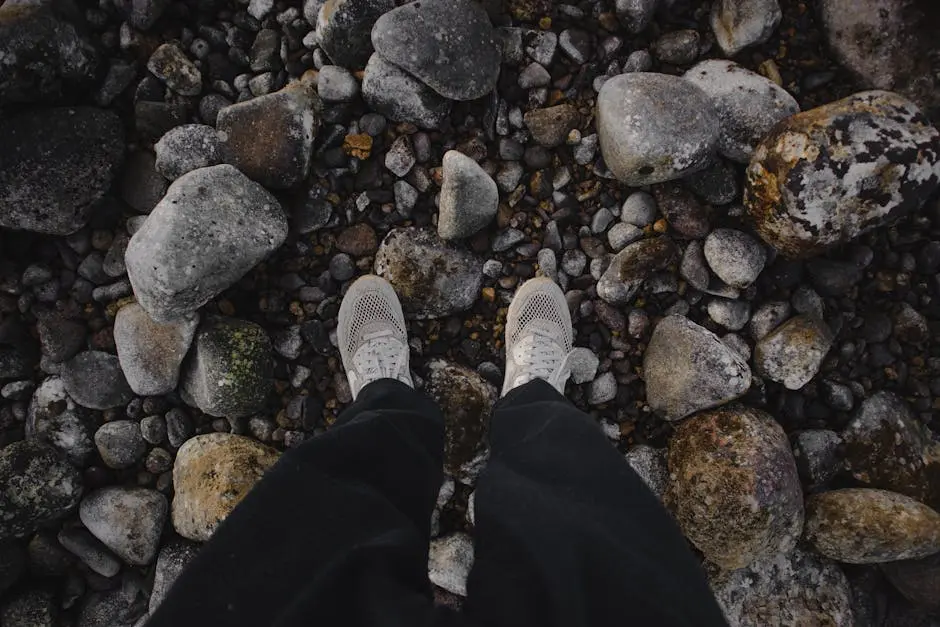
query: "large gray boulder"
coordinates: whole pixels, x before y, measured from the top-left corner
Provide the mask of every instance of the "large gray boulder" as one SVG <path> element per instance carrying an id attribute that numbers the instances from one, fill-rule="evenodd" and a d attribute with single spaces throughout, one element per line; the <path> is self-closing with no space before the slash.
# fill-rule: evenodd
<path id="1" fill-rule="evenodd" d="M 440 196 L 440 206 L 438 224 L 438 234 L 443 240 L 462 239 L 471 236 L 487 226 L 495 217 L 498 209 L 499 194 L 495 181 L 471 158 L 455 150 L 449 150 L 443 157 L 443 179 Z"/>

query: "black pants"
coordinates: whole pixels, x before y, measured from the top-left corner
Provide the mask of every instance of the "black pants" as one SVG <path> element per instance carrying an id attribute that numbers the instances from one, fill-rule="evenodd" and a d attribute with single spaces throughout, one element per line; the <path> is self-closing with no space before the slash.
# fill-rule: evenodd
<path id="1" fill-rule="evenodd" d="M 331 430 L 286 453 L 221 526 L 178 580 L 149 624 L 154 627 L 364 627 L 369 626 L 590 627 L 726 625 L 699 565 L 671 517 L 588 416 L 576 409 L 548 384 L 536 380 L 513 391 L 497 405 L 490 428 L 491 460 L 477 482 L 475 501 L 475 561 L 462 614 L 433 604 L 427 574 L 430 518 L 442 479 L 443 417 L 433 402 L 398 381 L 384 380 L 368 385 Z"/>

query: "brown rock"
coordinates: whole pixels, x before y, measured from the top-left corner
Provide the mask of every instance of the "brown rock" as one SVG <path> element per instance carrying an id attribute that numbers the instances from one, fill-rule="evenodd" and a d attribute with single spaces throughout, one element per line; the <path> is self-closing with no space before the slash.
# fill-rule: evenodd
<path id="1" fill-rule="evenodd" d="M 658 206 L 670 225 L 681 237 L 689 239 L 700 239 L 705 237 L 710 233 L 710 228 L 707 209 L 696 199 L 693 194 L 677 183 L 668 183 L 654 186 L 652 190 Z"/>
<path id="2" fill-rule="evenodd" d="M 623 305 L 629 303 L 640 289 L 643 283 L 653 272 L 664 269 L 678 257 L 678 249 L 674 241 L 666 235 L 639 240 L 627 246 L 613 258 L 597 285 L 598 296 L 608 303 L 615 305 Z"/>
<path id="3" fill-rule="evenodd" d="M 374 229 L 366 223 L 357 223 L 343 230 L 336 239 L 336 246 L 340 251 L 356 257 L 360 257 L 370 255 L 375 253 L 378 247 L 378 240 Z"/>
<path id="4" fill-rule="evenodd" d="M 580 116 L 576 108 L 568 103 L 547 108 L 531 110 L 525 114 L 524 121 L 535 142 L 546 147 L 556 147 L 562 145 L 566 140 L 570 131 L 578 126 L 580 120 Z"/>

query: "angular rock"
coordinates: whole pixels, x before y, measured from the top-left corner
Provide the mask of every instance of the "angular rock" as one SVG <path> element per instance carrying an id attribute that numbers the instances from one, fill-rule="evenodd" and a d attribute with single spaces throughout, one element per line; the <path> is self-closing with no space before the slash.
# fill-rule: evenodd
<path id="1" fill-rule="evenodd" d="M 792 116 L 779 124 L 759 144 L 748 167 L 745 194 L 745 207 L 759 235 L 787 257 L 809 257 L 920 207 L 940 185 L 940 134 L 911 102 L 896 94 L 876 91 L 859 93 L 842 100 Z"/>
<path id="2" fill-rule="evenodd" d="M 250 178 L 272 188 L 290 188 L 305 179 L 311 163 L 313 143 L 320 120 L 320 103 L 315 89 L 305 82 L 299 81 L 290 84 L 281 90 L 226 107 L 219 112 L 217 128 L 237 168 Z"/>
<path id="3" fill-rule="evenodd" d="M 154 573 L 153 589 L 149 603 L 149 612 L 153 614 L 166 597 L 176 580 L 185 568 L 198 553 L 198 545 L 182 540 L 177 540 L 167 544 L 160 549 Z"/>
<path id="4" fill-rule="evenodd" d="M 55 235 L 69 235 L 86 224 L 96 203 L 107 193 L 123 161 L 124 153 L 124 134 L 121 120 L 114 112 L 89 107 L 32 110 L 0 121 L 0 206 L 0 226 Z"/>
<path id="5" fill-rule="evenodd" d="M 128 275 L 139 303 L 156 322 L 168 322 L 184 318 L 237 281 L 285 240 L 288 229 L 287 221 L 276 199 L 261 186 L 251 181 L 230 165 L 220 165 L 191 172 L 176 180 L 143 225 L 131 238 L 125 257 Z"/>
<path id="6" fill-rule="evenodd" d="M 442 240 L 462 239 L 469 237 L 486 227 L 495 217 L 498 209 L 499 195 L 495 181 L 471 158 L 455 150 L 450 150 L 444 154 L 442 171 L 443 177 L 439 205 L 438 234 Z"/>
<path id="7" fill-rule="evenodd" d="M 782 15 L 778 0 L 719 0 L 713 4 L 710 19 L 711 26 L 719 45 L 727 56 L 733 56 L 746 47 L 767 41 L 779 25 Z"/>
<path id="8" fill-rule="evenodd" d="M 199 327 L 188 358 L 183 369 L 180 392 L 183 399 L 189 404 L 212 416 L 235 418 L 248 416 L 260 410 L 273 387 L 273 356 L 270 338 L 260 326 L 244 320 L 214 316 L 207 318 Z"/>
<path id="9" fill-rule="evenodd" d="M 711 232 L 705 240 L 703 251 L 711 270 L 724 282 L 732 287 L 746 289 L 757 279 L 766 262 L 766 252 L 760 243 L 748 234 L 737 230 L 720 228 Z"/>
<path id="10" fill-rule="evenodd" d="M 565 143 L 571 130 L 577 127 L 580 121 L 580 116 L 576 108 L 570 104 L 561 104 L 552 107 L 529 110 L 524 117 L 524 122 L 534 141 L 541 146 L 551 148 L 559 146 Z"/>
<path id="11" fill-rule="evenodd" d="M 631 73 L 617 76 L 604 83 L 597 100 L 597 130 L 605 162 L 619 180 L 631 186 L 639 186 L 673 180 L 705 168 L 711 161 L 718 143 L 720 128 L 718 116 L 710 98 L 696 86 L 677 77 L 651 73 Z"/>
<path id="12" fill-rule="evenodd" d="M 806 503 L 807 511 L 805 537 L 820 554 L 838 561 L 856 564 L 879 563 L 922 558 L 940 552 L 940 514 L 918 501 L 896 493 L 876 489 L 849 488 L 811 495 Z"/>
<path id="13" fill-rule="evenodd" d="M 110 468 L 119 469 L 130 468 L 143 458 L 147 448 L 138 423 L 131 420 L 118 420 L 108 422 L 99 427 L 94 436 L 95 444 L 104 464 Z"/>
<path id="14" fill-rule="evenodd" d="M 825 323 L 814 316 L 800 315 L 789 320 L 757 342 L 754 353 L 754 365 L 760 375 L 782 384 L 790 390 L 799 390 L 809 382 L 818 372 L 826 355 L 831 347 L 834 339 L 831 331 Z"/>
<path id="15" fill-rule="evenodd" d="M 316 20 L 310 23 L 315 27 L 319 45 L 335 64 L 350 69 L 358 69 L 365 65 L 373 51 L 372 34 L 377 20 L 385 13 L 395 8 L 394 0 L 326 0 L 318 11 Z"/>
<path id="16" fill-rule="evenodd" d="M 124 561 L 134 566 L 145 566 L 151 563 L 156 555 L 169 507 L 166 497 L 154 489 L 112 486 L 99 489 L 83 498 L 79 511 L 81 521 L 90 532 Z"/>
<path id="17" fill-rule="evenodd" d="M 906 560 L 887 563 L 882 565 L 881 569 L 895 588 L 899 590 L 906 598 L 916 605 L 935 611 L 940 609 L 940 552 L 931 556 L 917 560 Z"/>
<path id="18" fill-rule="evenodd" d="M 655 328 L 644 356 L 643 368 L 649 406 L 667 420 L 678 420 L 695 412 L 725 404 L 745 394 L 750 387 L 751 373 L 747 363 L 736 353 L 711 332 L 680 315 L 670 315 L 663 319 Z"/>
<path id="19" fill-rule="evenodd" d="M 366 66 L 361 87 L 363 98 L 370 108 L 394 121 L 411 123 L 426 129 L 438 129 L 450 115 L 451 102 L 443 97 L 403 70 L 385 60 L 377 54 L 372 54 Z"/>
<path id="20" fill-rule="evenodd" d="M 636 295 L 645 281 L 655 272 L 664 269 L 677 257 L 678 250 L 674 242 L 665 235 L 655 238 L 643 239 L 627 246 L 615 256 L 597 284 L 597 294 L 604 301 L 613 305 L 624 305 L 629 303 Z"/>
<path id="21" fill-rule="evenodd" d="M 782 428 L 770 415 L 758 410 L 736 405 L 702 413 L 680 424 L 669 443 L 668 458 L 670 481 L 667 493 L 667 502 L 684 534 L 704 555 L 707 560 L 729 570 L 738 569 L 792 550 L 800 537 L 804 516 L 802 491 L 790 445 Z"/>
<path id="22" fill-rule="evenodd" d="M 665 449 L 657 449 L 647 445 L 637 445 L 630 448 L 625 455 L 627 462 L 653 493 L 662 501 L 665 495 L 669 479 L 669 473 Z"/>
<path id="23" fill-rule="evenodd" d="M 156 170 L 167 179 L 174 180 L 191 171 L 201 168 L 231 162 L 232 158 L 219 133 L 213 127 L 199 124 L 189 124 L 174 128 L 163 136 L 154 146 L 156 155 L 155 166 Z"/>
<path id="24" fill-rule="evenodd" d="M 823 430 L 807 430 L 799 433 L 794 440 L 794 455 L 801 478 L 810 486 L 817 486 L 825 484 L 839 472 L 841 460 L 839 453 L 839 448 L 842 444 L 842 439 L 835 431 Z"/>
<path id="25" fill-rule="evenodd" d="M 84 468 L 90 461 L 95 452 L 92 422 L 85 409 L 79 405 L 67 394 L 64 383 L 60 377 L 49 377 L 36 388 L 29 406 L 26 423 L 26 435 L 28 439 L 37 441 L 50 445 L 61 453 L 74 465 L 79 468 Z"/>
<path id="26" fill-rule="evenodd" d="M 451 535 L 432 540 L 430 545 L 428 570 L 430 579 L 433 584 L 455 595 L 467 596 L 466 584 L 474 559 L 474 550 L 472 538 L 466 533 L 458 532 Z"/>
<path id="27" fill-rule="evenodd" d="M 187 441 L 178 452 L 173 471 L 173 482 L 175 493 L 172 504 L 172 519 L 175 530 L 185 538 L 199 542 L 203 542 L 209 539 L 217 527 L 228 515 L 279 457 L 277 451 L 248 438 L 231 434 L 215 433 L 196 437 Z"/>
<path id="28" fill-rule="evenodd" d="M 377 20 L 372 31 L 372 42 L 377 53 L 391 63 L 403 69 L 446 98 L 459 101 L 474 100 L 488 94 L 495 88 L 501 61 L 501 49 L 485 9 L 471 0 L 418 0 L 389 11 Z"/>
<path id="29" fill-rule="evenodd" d="M 158 396 L 172 392 L 176 387 L 182 362 L 189 348 L 199 321 L 199 314 L 194 314 L 178 322 L 165 324 L 155 323 L 140 305 L 132 303 L 120 309 L 115 318 L 114 339 L 122 371 L 135 394 L 142 396 Z"/>
<path id="30" fill-rule="evenodd" d="M 712 98 L 720 121 L 721 131 L 718 148 L 724 156 L 739 163 L 748 163 L 756 146 L 778 121 L 800 112 L 799 106 L 795 99 L 784 89 L 768 79 L 727 60 L 713 59 L 701 62 L 685 73 L 684 78 L 701 89 Z"/>
<path id="31" fill-rule="evenodd" d="M 164 43 L 153 52 L 147 63 L 147 69 L 167 85 L 169 89 L 183 96 L 198 96 L 202 90 L 202 74 L 196 66 L 175 43 Z"/>
<path id="32" fill-rule="evenodd" d="M 444 317 L 471 308 L 479 296 L 482 285 L 482 260 L 466 250 L 458 249 L 446 243 L 430 230 L 415 228 L 399 228 L 390 232 L 383 241 L 375 258 L 375 273 L 391 283 L 401 300 L 405 316 L 410 319 L 428 319 Z"/>
<path id="33" fill-rule="evenodd" d="M 63 460 L 52 447 L 32 441 L 19 441 L 0 448 L 0 537 L 22 537 L 31 534 L 41 527 L 60 519 L 72 511 L 78 504 L 82 495 L 83 485 L 81 474 L 67 462 Z"/>
<path id="34" fill-rule="evenodd" d="M 133 393 L 124 376 L 117 356 L 99 351 L 84 351 L 65 363 L 60 373 L 66 391 L 78 404 L 91 409 L 109 409 L 126 405 L 133 397 Z"/>

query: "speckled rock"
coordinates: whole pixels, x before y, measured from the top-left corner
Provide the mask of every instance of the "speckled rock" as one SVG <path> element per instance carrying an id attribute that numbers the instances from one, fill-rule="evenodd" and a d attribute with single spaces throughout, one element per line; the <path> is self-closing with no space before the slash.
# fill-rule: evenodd
<path id="1" fill-rule="evenodd" d="M 833 342 L 832 332 L 824 322 L 813 316 L 800 314 L 773 330 L 756 344 L 754 354 L 754 365 L 760 375 L 782 384 L 790 390 L 799 390 L 809 382 L 817 373 Z"/>
<path id="2" fill-rule="evenodd" d="M 744 232 L 731 229 L 719 228 L 709 233 L 705 240 L 703 252 L 710 268 L 723 282 L 732 287 L 744 289 L 750 286 L 757 278 L 763 269 L 766 262 L 766 252 L 760 242 Z"/>
<path id="3" fill-rule="evenodd" d="M 315 26 L 318 43 L 335 64 L 351 69 L 363 68 L 373 51 L 372 32 L 377 20 L 385 13 L 395 8 L 394 0 L 328 0 L 323 2 L 318 12 L 317 19 L 310 23 Z"/>
<path id="4" fill-rule="evenodd" d="M 725 404 L 745 394 L 750 387 L 751 373 L 747 363 L 736 353 L 711 332 L 680 315 L 670 315 L 661 320 L 655 328 L 644 356 L 643 369 L 649 407 L 667 420 L 678 420 L 695 412 Z"/>
<path id="5" fill-rule="evenodd" d="M 940 609 L 940 552 L 930 556 L 916 560 L 903 560 L 882 564 L 881 569 L 895 588 L 914 604 L 936 611 Z"/>
<path id="6" fill-rule="evenodd" d="M 154 572 L 153 588 L 149 603 L 149 611 L 152 615 L 166 597 L 176 580 L 186 567 L 198 553 L 198 545 L 182 540 L 175 540 L 168 543 L 161 548 L 157 560 Z"/>
<path id="7" fill-rule="evenodd" d="M 468 251 L 451 246 L 442 240 L 430 230 L 414 228 L 401 228 L 391 231 L 381 244 L 375 259 L 375 273 L 389 281 L 395 289 L 401 301 L 405 315 L 411 319 L 426 319 L 443 317 L 466 310 L 473 306 L 480 294 L 483 261 Z"/>
<path id="8" fill-rule="evenodd" d="M 55 627 L 61 623 L 55 597 L 51 591 L 40 589 L 22 589 L 6 597 L 0 605 L 0 624 L 11 627 Z"/>
<path id="9" fill-rule="evenodd" d="M 143 439 L 139 423 L 131 420 L 115 420 L 101 425 L 95 433 L 94 438 L 95 444 L 103 462 L 107 467 L 115 469 L 125 469 L 133 466 L 142 459 L 147 449 L 145 440 Z"/>
<path id="10" fill-rule="evenodd" d="M 231 162 L 232 158 L 219 133 L 211 126 L 199 124 L 189 124 L 176 127 L 164 134 L 154 147 L 156 155 L 155 166 L 156 170 L 167 179 L 174 180 L 195 169 Z"/>
<path id="11" fill-rule="evenodd" d="M 658 5 L 660 4 L 659 0 L 616 0 L 615 6 L 617 15 L 621 23 L 629 34 L 637 34 L 645 30 L 651 23 Z"/>
<path id="12" fill-rule="evenodd" d="M 608 304 L 617 305 L 628 304 L 636 295 L 646 280 L 655 272 L 663 269 L 675 260 L 678 254 L 678 248 L 668 236 L 662 236 L 637 241 L 627 246 L 615 256 L 597 284 L 597 295 Z"/>
<path id="13" fill-rule="evenodd" d="M 121 308 L 116 315 L 114 325 L 114 339 L 121 368 L 132 390 L 140 396 L 154 396 L 166 394 L 174 390 L 178 382 L 180 367 L 191 344 L 200 317 L 195 313 L 175 323 L 162 324 L 154 322 L 143 308 L 135 302 Z"/>
<path id="14" fill-rule="evenodd" d="M 711 161 L 718 143 L 720 128 L 718 116 L 710 98 L 699 88 L 678 77 L 651 73 L 631 73 L 617 76 L 605 82 L 597 100 L 597 130 L 605 162 L 619 180 L 631 186 L 638 186 L 673 180 L 705 168 Z"/>
<path id="15" fill-rule="evenodd" d="M 713 563 L 731 571 L 794 549 L 802 529 L 804 516 L 802 490 L 788 440 L 782 428 L 768 413 L 738 405 L 702 413 L 680 424 L 669 443 L 668 460 L 670 479 L 666 499 L 686 537 Z"/>
<path id="16" fill-rule="evenodd" d="M 209 539 L 221 521 L 225 519 L 263 475 L 278 460 L 279 452 L 248 438 L 230 434 L 216 433 L 194 437 L 187 441 L 178 452 L 173 471 L 173 481 L 175 492 L 172 504 L 172 519 L 175 530 L 183 537 L 194 541 L 203 542 Z"/>
<path id="17" fill-rule="evenodd" d="M 143 604 L 137 601 L 137 593 L 134 586 L 119 587 L 101 592 L 93 592 L 86 596 L 75 627 L 140 627 L 138 620 L 145 611 Z"/>
<path id="18" fill-rule="evenodd" d="M 778 0 L 719 0 L 713 4 L 710 19 L 711 26 L 719 45 L 726 55 L 733 56 L 746 47 L 764 42 L 768 40 L 780 22 L 782 15 Z"/>
<path id="19" fill-rule="evenodd" d="M 0 448 L 0 537 L 22 537 L 30 534 L 39 528 L 60 519 L 69 513 L 77 506 L 82 495 L 83 485 L 81 474 L 49 446 L 34 441 L 19 441 Z"/>
<path id="20" fill-rule="evenodd" d="M 474 559 L 473 539 L 466 533 L 458 532 L 449 536 L 433 539 L 430 544 L 428 569 L 431 582 L 453 594 L 463 596 L 467 595 L 466 584 Z"/>
<path id="21" fill-rule="evenodd" d="M 180 390 L 181 397 L 189 404 L 212 416 L 235 418 L 247 416 L 260 410 L 273 387 L 273 357 L 271 341 L 264 329 L 254 323 L 233 318 L 213 316 L 207 318 L 199 327 L 188 358 L 184 366 Z"/>
<path id="22" fill-rule="evenodd" d="M 712 98 L 720 121 L 721 131 L 718 148 L 725 157 L 740 163 L 748 163 L 755 147 L 777 122 L 800 111 L 799 105 L 789 93 L 775 83 L 730 61 L 713 59 L 701 62 L 685 73 L 684 78 L 698 87 Z"/>
<path id="23" fill-rule="evenodd" d="M 451 109 L 451 101 L 446 99 L 403 70 L 385 60 L 379 54 L 372 54 L 366 66 L 361 87 L 363 98 L 370 108 L 394 121 L 411 123 L 426 129 L 438 129 L 449 116 Z"/>
<path id="24" fill-rule="evenodd" d="M 921 558 L 940 552 L 940 514 L 920 502 L 900 494 L 876 489 L 849 488 L 813 495 L 807 501 L 806 538 L 820 554 L 835 560 L 855 564 L 877 563 Z"/>
<path id="25" fill-rule="evenodd" d="M 166 84 L 169 89 L 181 95 L 188 96 L 198 96 L 202 90 L 202 74 L 196 65 L 187 57 L 176 43 L 164 43 L 157 48 L 150 57 L 147 63 L 147 69 L 154 75 Z"/>
<path id="26" fill-rule="evenodd" d="M 745 200 L 746 209 L 759 235 L 787 257 L 807 257 L 847 241 L 894 218 L 919 208 L 940 184 L 940 134 L 911 102 L 896 94 L 876 91 L 860 93 L 815 109 L 794 115 L 777 125 L 759 144 L 748 167 Z"/>
<path id="27" fill-rule="evenodd" d="M 60 373 L 66 391 L 78 404 L 91 409 L 109 409 L 125 405 L 133 398 L 133 393 L 124 376 L 117 356 L 100 351 L 83 351 L 64 364 Z"/>
<path id="28" fill-rule="evenodd" d="M 442 170 L 443 180 L 440 194 L 438 228 L 438 234 L 443 240 L 461 239 L 469 237 L 484 228 L 495 218 L 498 208 L 499 194 L 495 181 L 471 158 L 455 150 L 445 152 Z"/>
<path id="29" fill-rule="evenodd" d="M 26 424 L 26 438 L 48 444 L 59 451 L 74 465 L 79 468 L 84 468 L 90 461 L 95 452 L 93 437 L 92 419 L 84 408 L 79 405 L 67 394 L 64 383 L 60 377 L 55 376 L 47 378 L 38 386 L 33 394 L 28 410 Z"/>
<path id="30" fill-rule="evenodd" d="M 635 445 L 629 449 L 625 455 L 626 461 L 654 494 L 662 501 L 666 491 L 669 479 L 666 450 L 654 448 L 647 445 Z"/>
<path id="31" fill-rule="evenodd" d="M 130 565 L 145 566 L 151 563 L 156 555 L 169 507 L 165 496 L 155 490 L 143 488 L 110 486 L 94 491 L 83 499 L 79 512 L 82 523 L 93 535 L 118 556 Z"/>

